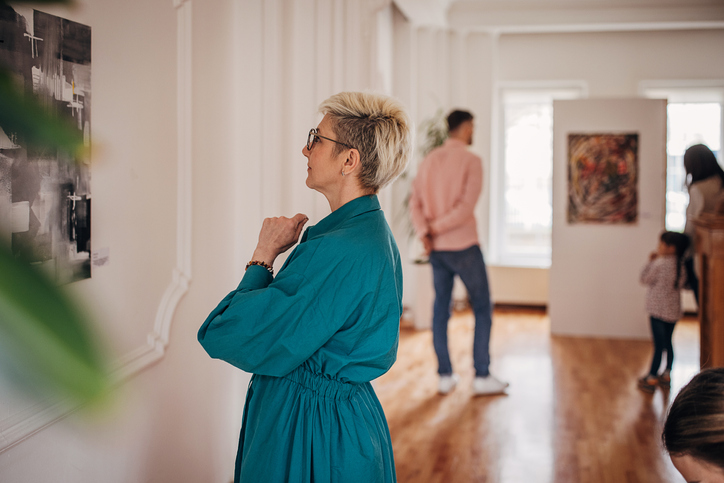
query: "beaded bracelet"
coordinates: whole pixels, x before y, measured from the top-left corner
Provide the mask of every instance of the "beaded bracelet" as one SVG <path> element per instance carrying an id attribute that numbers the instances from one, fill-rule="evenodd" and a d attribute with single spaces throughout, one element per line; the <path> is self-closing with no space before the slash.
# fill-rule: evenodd
<path id="1" fill-rule="evenodd" d="M 273 267 L 268 264 L 265 262 L 256 260 L 252 260 L 246 264 L 245 271 L 251 266 L 253 265 L 257 265 L 262 267 L 266 269 L 269 273 L 273 275 L 274 271 L 273 272 Z"/>

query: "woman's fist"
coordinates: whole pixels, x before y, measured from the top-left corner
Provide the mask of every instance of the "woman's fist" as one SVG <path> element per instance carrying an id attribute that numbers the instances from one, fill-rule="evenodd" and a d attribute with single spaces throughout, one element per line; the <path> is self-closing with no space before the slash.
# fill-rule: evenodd
<path id="1" fill-rule="evenodd" d="M 280 217 L 266 218 L 263 223 L 259 236 L 258 244 L 253 256 L 253 260 L 263 261 L 271 265 L 278 255 L 286 251 L 298 241 L 302 230 L 308 219 L 306 215 L 299 213 L 292 218 Z"/>

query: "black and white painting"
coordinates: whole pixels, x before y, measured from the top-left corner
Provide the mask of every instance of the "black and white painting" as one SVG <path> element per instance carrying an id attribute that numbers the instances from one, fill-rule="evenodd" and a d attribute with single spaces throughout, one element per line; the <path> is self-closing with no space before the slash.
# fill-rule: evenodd
<path id="1" fill-rule="evenodd" d="M 90 170 L 86 159 L 70 159 L 73 154 L 29 146 L 18 133 L 5 131 L 0 127 L 0 232 L 11 245 L 14 255 L 41 266 L 60 283 L 68 283 L 90 277 L 91 222 Z M 91 27 L 25 7 L 12 7 L 0 2 L 0 63 L 13 72 L 19 86 L 35 93 L 53 114 L 71 120 L 88 143 L 90 137 L 91 109 Z"/>

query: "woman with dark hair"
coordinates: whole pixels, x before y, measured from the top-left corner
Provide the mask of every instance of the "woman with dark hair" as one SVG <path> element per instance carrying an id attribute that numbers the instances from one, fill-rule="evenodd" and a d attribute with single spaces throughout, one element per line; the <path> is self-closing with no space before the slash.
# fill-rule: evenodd
<path id="1" fill-rule="evenodd" d="M 687 273 L 688 285 L 694 293 L 695 299 L 699 304 L 698 289 L 698 279 L 694 269 L 693 248 L 694 226 L 692 221 L 702 213 L 714 211 L 717 203 L 723 194 L 724 186 L 724 171 L 717 161 L 716 157 L 708 147 L 702 144 L 696 144 L 688 148 L 684 155 L 684 165 L 686 173 L 686 183 L 689 193 L 689 202 L 686 212 L 686 222 L 684 233 L 688 235 L 693 242 L 685 260 L 685 266 Z"/>
<path id="2" fill-rule="evenodd" d="M 662 435 L 664 446 L 670 455 L 672 462 L 687 482 L 718 483 L 724 482 L 724 368 L 712 368 L 700 372 L 682 389 L 675 399 L 669 411 Z"/>

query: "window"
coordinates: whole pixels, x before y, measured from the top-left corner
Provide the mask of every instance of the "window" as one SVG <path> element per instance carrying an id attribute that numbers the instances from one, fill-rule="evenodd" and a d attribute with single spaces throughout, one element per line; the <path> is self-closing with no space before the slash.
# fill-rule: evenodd
<path id="1" fill-rule="evenodd" d="M 684 151 L 691 145 L 701 143 L 706 145 L 714 152 L 721 164 L 722 158 L 721 146 L 722 142 L 722 101 L 724 101 L 724 83 L 720 86 L 685 85 L 685 81 L 673 86 L 647 86 L 645 82 L 642 88 L 644 96 L 651 98 L 668 98 L 667 115 L 667 167 L 665 227 L 671 231 L 683 231 L 686 219 L 685 213 L 688 202 L 688 194 L 685 184 L 685 170 L 683 164 Z"/>
<path id="2" fill-rule="evenodd" d="M 491 247 L 494 257 L 499 264 L 508 265 L 546 267 L 550 265 L 551 254 L 552 202 L 553 123 L 553 101 L 561 99 L 575 99 L 583 96 L 585 87 L 579 85 L 556 87 L 503 87 L 500 91 L 501 134 L 499 156 L 497 202 L 493 204 L 493 231 L 495 235 L 491 242 Z"/>

